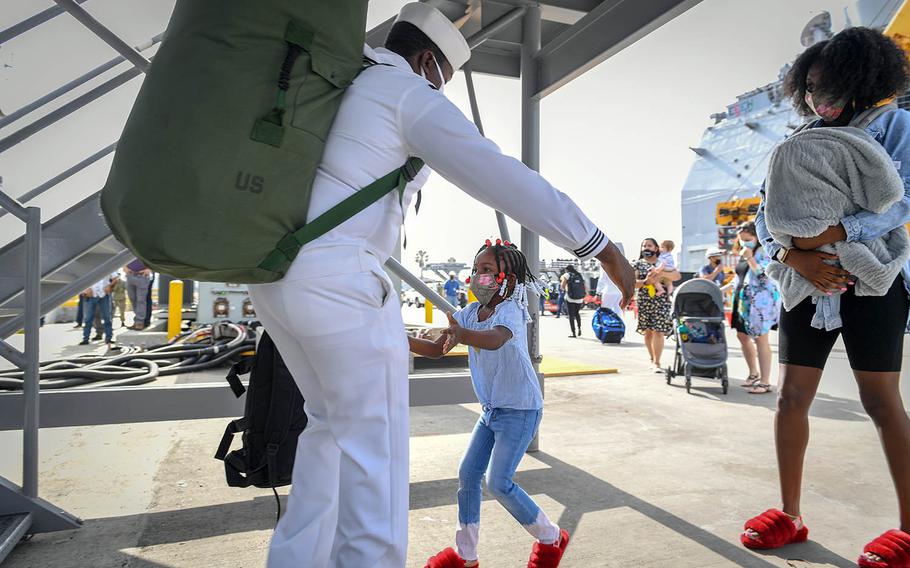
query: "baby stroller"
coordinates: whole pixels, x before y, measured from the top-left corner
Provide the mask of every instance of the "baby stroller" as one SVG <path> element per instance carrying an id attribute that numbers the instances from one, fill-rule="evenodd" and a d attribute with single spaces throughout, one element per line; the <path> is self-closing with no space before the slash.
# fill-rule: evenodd
<path id="1" fill-rule="evenodd" d="M 673 303 L 674 335 L 676 346 L 673 366 L 665 370 L 667 384 L 671 384 L 672 379 L 679 375 L 685 376 L 686 391 L 691 393 L 691 380 L 693 376 L 721 380 L 723 394 L 728 393 L 727 351 L 724 320 L 722 291 L 715 283 L 702 279 L 692 279 L 677 287 Z"/>

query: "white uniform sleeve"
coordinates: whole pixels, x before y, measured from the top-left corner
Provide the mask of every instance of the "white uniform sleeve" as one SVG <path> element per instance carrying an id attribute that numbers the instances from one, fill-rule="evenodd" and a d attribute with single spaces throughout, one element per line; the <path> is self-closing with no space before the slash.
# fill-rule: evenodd
<path id="1" fill-rule="evenodd" d="M 515 158 L 503 154 L 496 144 L 480 135 L 475 125 L 467 119 L 459 109 L 441 94 L 430 88 L 415 88 L 404 95 L 399 108 L 399 119 L 402 134 L 413 155 L 423 159 L 430 168 L 477 200 L 504 213 L 519 223 L 583 260 L 591 259 L 606 246 L 609 240 L 590 220 L 569 197 L 557 190 L 542 177 Z"/>

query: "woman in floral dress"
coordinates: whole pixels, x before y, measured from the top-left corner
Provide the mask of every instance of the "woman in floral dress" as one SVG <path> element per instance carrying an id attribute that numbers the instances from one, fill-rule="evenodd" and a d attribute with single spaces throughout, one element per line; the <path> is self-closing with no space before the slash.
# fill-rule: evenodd
<path id="1" fill-rule="evenodd" d="M 661 278 L 673 281 L 678 281 L 681 277 L 678 271 L 659 271 L 654 268 L 658 264 L 659 246 L 654 238 L 647 238 L 642 242 L 638 259 L 631 263 L 636 273 L 636 287 L 638 291 L 636 298 L 638 310 L 638 324 L 637 331 L 644 336 L 654 372 L 661 373 L 660 361 L 665 339 L 672 331 L 671 302 L 669 295 L 655 287 Z"/>
<path id="2" fill-rule="evenodd" d="M 765 270 L 771 260 L 758 243 L 754 222 L 747 222 L 739 226 L 737 246 L 740 252 L 740 259 L 735 268 L 736 276 L 733 285 L 733 309 L 731 327 L 736 330 L 750 374 L 745 384 L 751 394 L 765 394 L 771 391 L 770 381 L 771 369 L 771 351 L 768 333 L 778 322 L 780 311 L 780 299 L 778 290 L 774 282 L 766 275 Z"/>

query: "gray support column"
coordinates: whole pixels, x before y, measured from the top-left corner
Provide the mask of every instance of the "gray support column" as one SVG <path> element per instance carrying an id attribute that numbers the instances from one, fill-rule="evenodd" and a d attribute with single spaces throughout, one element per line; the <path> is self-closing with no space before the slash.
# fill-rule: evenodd
<path id="1" fill-rule="evenodd" d="M 38 439 L 39 417 L 39 358 L 40 306 L 41 301 L 40 282 L 41 227 L 40 208 L 29 206 L 26 224 L 26 262 L 27 268 L 25 282 L 25 323 L 24 356 L 25 360 L 23 392 L 24 407 L 23 444 L 23 493 L 28 497 L 34 498 L 38 496 Z"/>
<path id="2" fill-rule="evenodd" d="M 531 169 L 539 172 L 540 136 L 539 100 L 534 97 L 537 91 L 538 75 L 538 63 L 535 58 L 541 46 L 541 11 L 539 6 L 527 7 L 523 20 L 523 37 L 521 51 L 521 78 L 522 100 L 521 104 L 522 124 L 522 160 Z M 528 327 L 528 349 L 543 390 L 543 379 L 539 372 L 540 351 L 539 340 L 539 319 L 538 298 L 536 294 L 530 293 L 528 298 L 530 315 L 532 320 Z M 540 268 L 539 236 L 526 228 L 521 228 L 521 245 L 530 269 L 534 276 L 538 276 Z M 528 448 L 529 453 L 538 450 L 539 435 Z"/>

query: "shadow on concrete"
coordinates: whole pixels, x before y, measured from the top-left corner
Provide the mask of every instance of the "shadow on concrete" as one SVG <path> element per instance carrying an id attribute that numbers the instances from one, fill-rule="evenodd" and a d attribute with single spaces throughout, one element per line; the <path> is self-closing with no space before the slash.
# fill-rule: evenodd
<path id="1" fill-rule="evenodd" d="M 767 568 L 777 566 L 756 556 L 738 544 L 731 543 L 659 507 L 625 491 L 585 471 L 544 452 L 537 452 L 531 455 L 549 468 L 518 472 L 515 479 L 530 495 L 544 494 L 563 505 L 565 509 L 558 521 L 559 526 L 565 528 L 571 533 L 576 530 L 584 514 L 618 508 L 628 508 L 637 512 L 726 559 L 733 565 L 743 567 Z M 458 479 L 446 479 L 411 484 L 411 510 L 451 505 L 454 501 L 458 485 Z M 855 566 L 855 564 L 813 541 L 804 545 L 789 547 L 777 556 L 781 558 L 831 564 L 835 566 Z M 484 498 L 488 500 L 493 498 L 485 493 Z"/>
<path id="2" fill-rule="evenodd" d="M 275 522 L 275 501 L 270 495 L 248 500 L 126 516 L 87 520 L 81 530 L 39 536 L 17 548 L 10 557 L 11 565 L 27 558 L 30 563 L 43 557 L 41 549 L 69 540 L 97 543 L 91 546 L 81 547 L 76 566 L 125 566 L 131 568 L 167 568 L 166 565 L 136 557 L 123 549 L 188 542 L 226 535 L 272 529 Z M 629 508 L 726 559 L 733 565 L 750 568 L 772 568 L 776 566 L 741 547 L 703 529 L 678 516 L 544 452 L 536 452 L 533 457 L 549 467 L 517 473 L 516 480 L 531 494 L 545 494 L 566 507 L 557 523 L 571 532 L 576 530 L 584 514 L 619 508 Z M 458 479 L 444 479 L 410 484 L 411 510 L 453 505 L 458 485 Z M 811 542 L 764 555 L 843 567 L 855 565 L 817 543 Z M 103 536 L 105 543 L 99 547 L 97 539 Z M 282 495 L 282 510 L 286 498 Z"/>
<path id="3" fill-rule="evenodd" d="M 727 396 L 722 393 L 720 382 L 715 380 L 693 377 L 691 395 L 715 402 L 744 405 L 767 408 L 771 413 L 775 412 L 777 399 L 776 390 L 763 394 L 750 394 L 746 388 L 742 388 L 743 381 L 731 379 Z M 815 398 L 810 411 L 810 416 L 835 420 L 855 422 L 866 422 L 870 420 L 860 402 L 823 393 L 818 393 Z M 675 377 L 670 386 L 677 389 L 685 396 L 685 377 Z"/>

